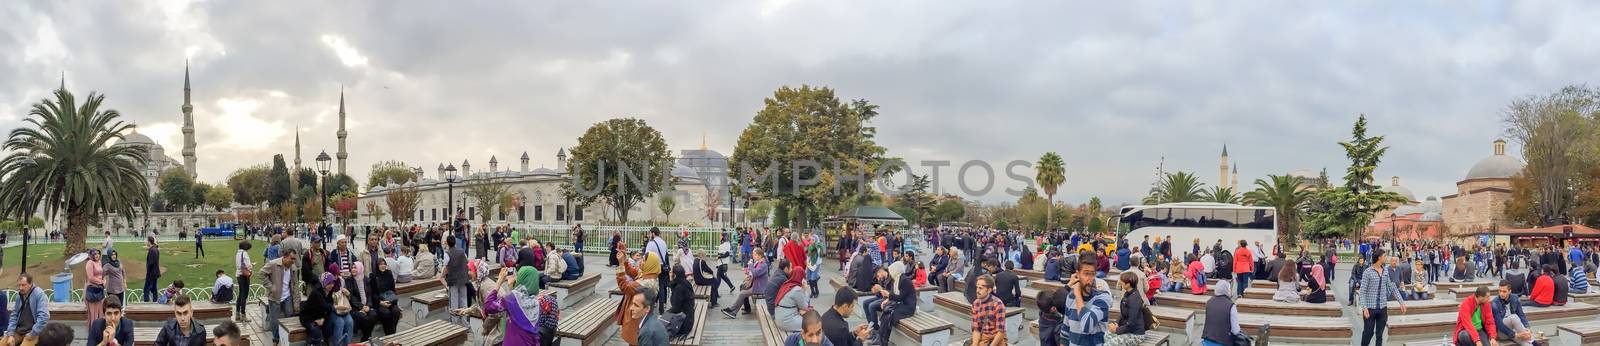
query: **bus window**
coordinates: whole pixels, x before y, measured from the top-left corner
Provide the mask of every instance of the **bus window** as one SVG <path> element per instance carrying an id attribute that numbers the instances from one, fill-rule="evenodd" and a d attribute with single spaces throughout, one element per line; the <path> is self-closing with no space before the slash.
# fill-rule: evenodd
<path id="1" fill-rule="evenodd" d="M 1221 209 L 1213 211 L 1214 222 L 1207 227 L 1220 228 L 1240 228 L 1249 222 L 1243 220 L 1240 216 L 1242 211 L 1234 209 Z"/>
<path id="2" fill-rule="evenodd" d="M 1259 229 L 1272 229 L 1275 224 L 1275 214 L 1274 210 L 1266 209 L 1259 210 L 1255 210 L 1251 222 L 1244 228 Z"/>

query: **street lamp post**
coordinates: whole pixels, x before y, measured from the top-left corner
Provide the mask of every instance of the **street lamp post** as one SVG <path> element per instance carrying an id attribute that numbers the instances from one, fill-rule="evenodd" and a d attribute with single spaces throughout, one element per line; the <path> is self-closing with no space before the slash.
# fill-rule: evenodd
<path id="1" fill-rule="evenodd" d="M 29 243 L 31 239 L 31 223 L 32 213 L 37 204 L 32 204 L 26 206 L 23 212 L 22 229 L 22 237 L 23 247 L 21 261 L 21 268 L 20 273 L 27 273 L 27 256 Z M 20 161 L 20 166 L 33 166 L 37 162 L 30 156 L 23 156 Z M 31 181 L 24 181 L 24 185 L 31 185 Z"/>
<path id="2" fill-rule="evenodd" d="M 452 233 L 455 229 L 455 213 L 453 194 L 453 185 L 459 177 L 456 175 L 457 170 L 452 163 L 445 168 L 447 185 L 447 209 L 446 216 L 449 220 Z"/>
<path id="3" fill-rule="evenodd" d="M 315 160 L 322 178 L 321 186 L 322 196 L 321 210 L 322 214 L 321 226 L 318 232 L 324 232 L 322 238 L 322 247 L 327 248 L 328 237 L 332 235 L 328 230 L 328 211 L 327 201 L 328 197 L 327 182 L 331 158 L 324 149 Z"/>

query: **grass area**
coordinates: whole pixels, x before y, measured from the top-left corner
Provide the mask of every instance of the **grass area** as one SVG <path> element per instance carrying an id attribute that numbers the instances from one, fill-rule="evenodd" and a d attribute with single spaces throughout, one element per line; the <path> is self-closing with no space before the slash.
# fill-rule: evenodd
<path id="1" fill-rule="evenodd" d="M 233 276 L 234 256 L 238 248 L 238 240 L 218 240 L 204 241 L 205 255 L 195 259 L 194 241 L 160 242 L 162 274 L 158 279 L 158 287 L 164 287 L 174 280 L 183 280 L 187 287 L 208 287 L 215 281 L 215 272 L 220 269 Z M 61 254 L 64 244 L 30 244 L 28 250 L 28 271 L 40 285 L 49 287 L 48 276 L 60 272 L 66 258 Z M 113 249 L 117 251 L 124 270 L 128 288 L 133 289 L 141 288 L 147 277 L 145 267 L 146 250 L 142 242 L 120 242 L 113 245 Z M 3 267 L 0 271 L 0 287 L 14 288 L 22 254 L 22 246 L 6 247 L 3 259 Z M 267 245 L 265 241 L 253 241 L 249 256 L 258 269 L 263 262 L 262 253 Z M 74 288 L 82 288 L 86 280 L 82 264 L 71 267 L 74 277 Z M 101 242 L 91 242 L 90 246 L 99 246 Z"/>

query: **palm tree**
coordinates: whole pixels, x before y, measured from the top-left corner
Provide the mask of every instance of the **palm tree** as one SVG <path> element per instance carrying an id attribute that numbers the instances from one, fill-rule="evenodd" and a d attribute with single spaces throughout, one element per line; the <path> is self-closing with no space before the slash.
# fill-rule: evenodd
<path id="1" fill-rule="evenodd" d="M 1259 179 L 1255 180 L 1256 189 L 1245 194 L 1244 199 L 1252 204 L 1262 206 L 1270 206 L 1276 208 L 1279 233 L 1279 244 L 1283 245 L 1288 240 L 1286 236 L 1298 234 L 1299 216 L 1303 207 L 1313 198 L 1313 193 L 1305 186 L 1302 178 L 1291 175 L 1270 175 L 1265 179 Z"/>
<path id="2" fill-rule="evenodd" d="M 1064 182 L 1064 163 L 1062 157 L 1054 152 L 1047 152 L 1037 161 L 1036 182 L 1040 184 L 1047 197 L 1049 207 L 1045 208 L 1047 212 L 1045 226 L 1045 230 L 1049 230 L 1052 211 L 1054 204 L 1053 195 L 1057 192 L 1057 188 Z"/>
<path id="3" fill-rule="evenodd" d="M 140 170 L 148 161 L 145 148 L 129 144 L 115 143 L 132 125 L 118 120 L 120 112 L 110 109 L 101 109 L 104 96 L 91 92 L 81 105 L 77 103 L 73 94 L 63 88 L 54 91 L 55 100 L 44 99 L 32 105 L 25 126 L 12 130 L 2 148 L 10 153 L 0 160 L 0 176 L 7 177 L 0 185 L 0 196 L 8 196 L 0 204 L 0 215 L 19 215 L 37 210 L 52 216 L 64 212 L 66 221 L 64 256 L 84 252 L 87 227 L 103 213 L 117 213 L 130 220 L 137 206 L 148 205 L 149 188 Z"/>
<path id="4" fill-rule="evenodd" d="M 1149 194 L 1142 202 L 1149 205 L 1168 203 L 1191 202 L 1202 200 L 1204 184 L 1199 182 L 1194 174 L 1186 172 L 1168 173 L 1150 190 Z"/>
<path id="5" fill-rule="evenodd" d="M 1216 186 L 1211 189 L 1203 191 L 1201 197 L 1203 201 L 1219 203 L 1238 204 L 1242 203 L 1242 198 L 1233 188 L 1229 187 Z"/>

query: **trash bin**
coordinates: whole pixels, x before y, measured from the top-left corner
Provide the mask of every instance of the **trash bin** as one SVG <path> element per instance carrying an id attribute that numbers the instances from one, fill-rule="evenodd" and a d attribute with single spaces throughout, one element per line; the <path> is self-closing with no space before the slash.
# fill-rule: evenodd
<path id="1" fill-rule="evenodd" d="M 51 276 L 51 280 L 54 293 L 52 297 L 53 302 L 61 303 L 68 302 L 72 291 L 72 281 L 73 275 L 69 272 L 61 272 Z"/>

